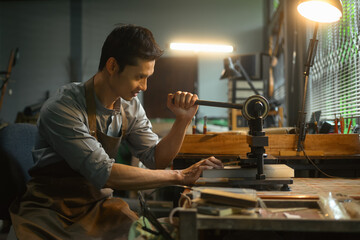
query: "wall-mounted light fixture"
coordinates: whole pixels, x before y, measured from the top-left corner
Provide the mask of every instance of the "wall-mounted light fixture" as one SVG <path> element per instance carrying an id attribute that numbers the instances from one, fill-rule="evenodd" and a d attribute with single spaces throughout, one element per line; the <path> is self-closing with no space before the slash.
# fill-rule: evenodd
<path id="1" fill-rule="evenodd" d="M 207 44 L 186 43 L 178 43 L 172 42 L 174 43 L 170 43 L 170 49 L 175 50 L 187 51 L 200 52 L 209 52 L 226 53 L 230 53 L 234 51 L 234 50 L 233 46 L 227 45 Z"/>

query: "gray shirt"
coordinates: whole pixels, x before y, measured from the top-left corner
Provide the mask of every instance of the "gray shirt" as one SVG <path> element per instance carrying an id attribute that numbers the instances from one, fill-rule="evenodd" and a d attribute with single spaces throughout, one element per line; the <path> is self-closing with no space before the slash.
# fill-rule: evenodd
<path id="1" fill-rule="evenodd" d="M 33 154 L 35 164 L 33 169 L 41 168 L 50 164 L 62 161 L 66 161 L 70 167 L 82 175 L 98 188 L 102 188 L 105 184 L 110 174 L 111 168 L 115 160 L 109 157 L 101 145 L 90 133 L 86 109 L 85 90 L 84 83 L 72 83 L 66 85 L 59 89 L 55 95 L 48 100 L 44 104 L 40 112 L 40 116 L 37 124 L 39 133 Z M 128 127 L 126 131 L 125 136 L 121 136 L 121 132 L 122 120 L 120 111 L 112 110 L 105 108 L 95 96 L 96 106 L 96 118 L 98 130 L 110 136 L 117 137 L 123 137 L 123 141 L 126 141 L 133 156 L 137 157 L 143 162 L 145 166 L 152 169 L 155 168 L 155 161 L 154 156 L 156 144 L 159 142 L 159 138 L 151 129 L 152 127 L 139 100 L 135 97 L 130 101 L 119 99 L 117 104 L 122 104 L 128 120 Z"/>

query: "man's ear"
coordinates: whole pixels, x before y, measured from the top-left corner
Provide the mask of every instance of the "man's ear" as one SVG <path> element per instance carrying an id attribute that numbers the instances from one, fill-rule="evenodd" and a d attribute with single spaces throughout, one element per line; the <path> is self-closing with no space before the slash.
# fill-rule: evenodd
<path id="1" fill-rule="evenodd" d="M 110 75 L 114 75 L 113 74 L 118 72 L 119 70 L 119 69 L 116 59 L 113 57 L 111 57 L 107 60 L 106 65 L 106 69 Z"/>

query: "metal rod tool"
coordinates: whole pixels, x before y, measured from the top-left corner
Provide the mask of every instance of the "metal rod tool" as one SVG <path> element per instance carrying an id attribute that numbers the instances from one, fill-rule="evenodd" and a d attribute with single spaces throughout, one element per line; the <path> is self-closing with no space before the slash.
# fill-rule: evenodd
<path id="1" fill-rule="evenodd" d="M 194 103 L 197 105 L 210 106 L 215 107 L 232 108 L 237 109 L 241 109 L 243 108 L 243 104 L 230 103 L 224 102 L 207 101 L 203 100 L 198 100 Z"/>

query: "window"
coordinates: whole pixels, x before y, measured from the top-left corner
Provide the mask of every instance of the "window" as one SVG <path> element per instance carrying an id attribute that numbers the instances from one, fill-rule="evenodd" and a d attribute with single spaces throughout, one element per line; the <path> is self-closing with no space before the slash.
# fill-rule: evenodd
<path id="1" fill-rule="evenodd" d="M 321 111 L 321 120 L 326 120 L 333 121 L 335 117 L 339 118 L 341 114 L 345 119 L 346 127 L 350 122 L 350 118 L 360 117 L 360 52 L 359 50 L 360 38 L 359 34 L 360 20 L 359 16 L 360 12 L 360 2 L 357 0 L 343 0 L 343 18 L 337 23 L 319 25 L 319 30 L 318 37 L 319 41 L 314 64 L 310 71 L 307 99 L 306 104 L 307 120 L 309 120 L 313 112 Z M 309 40 L 312 36 L 313 30 L 309 25 L 307 34 Z"/>

